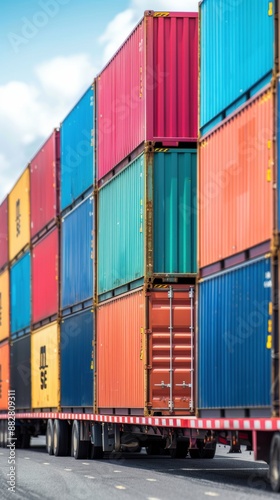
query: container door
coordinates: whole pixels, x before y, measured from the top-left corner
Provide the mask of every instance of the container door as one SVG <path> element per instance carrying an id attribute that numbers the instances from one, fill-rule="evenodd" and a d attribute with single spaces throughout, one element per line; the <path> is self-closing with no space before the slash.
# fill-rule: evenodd
<path id="1" fill-rule="evenodd" d="M 176 285 L 164 287 L 154 288 L 149 298 L 149 330 L 150 334 L 149 351 L 149 406 L 155 412 L 166 415 L 179 414 L 188 414 L 193 411 L 194 397 L 194 288 L 186 285 Z"/>

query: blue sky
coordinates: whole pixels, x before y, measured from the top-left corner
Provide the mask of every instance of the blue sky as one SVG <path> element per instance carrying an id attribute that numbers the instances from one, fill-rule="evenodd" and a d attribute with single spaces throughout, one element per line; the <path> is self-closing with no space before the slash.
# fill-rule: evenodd
<path id="1" fill-rule="evenodd" d="M 141 18 L 145 10 L 197 11 L 198 5 L 197 0 L 102 0 L 12 0 L 1 5 L 0 34 L 0 204 L 9 192 L 40 146 L 56 126 L 60 123 L 108 60 Z"/>

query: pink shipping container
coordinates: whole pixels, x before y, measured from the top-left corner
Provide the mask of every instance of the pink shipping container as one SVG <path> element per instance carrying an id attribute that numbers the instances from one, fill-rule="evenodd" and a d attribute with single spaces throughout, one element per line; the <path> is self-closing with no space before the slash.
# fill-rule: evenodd
<path id="1" fill-rule="evenodd" d="M 58 313 L 59 303 L 59 233 L 57 228 L 55 228 L 33 246 L 32 253 L 32 324 L 34 325 L 44 319 L 54 320 Z"/>
<path id="2" fill-rule="evenodd" d="M 8 199 L 6 198 L 2 203 L 0 206 L 0 269 L 4 268 L 6 264 L 7 264 L 9 259 L 8 254 Z"/>
<path id="3" fill-rule="evenodd" d="M 58 182 L 59 176 L 60 146 L 59 131 L 56 129 L 44 144 L 30 163 L 30 193 L 31 215 L 31 239 L 44 229 L 52 227 L 59 212 L 59 187 Z"/>
<path id="4" fill-rule="evenodd" d="M 197 118 L 198 110 L 198 13 L 175 13 L 146 11 L 144 17 L 118 51 L 96 79 L 97 129 L 97 159 L 98 179 L 102 178 L 111 170 L 134 151 L 145 141 L 155 141 L 167 146 L 177 146 L 182 143 L 197 141 L 198 131 Z"/>

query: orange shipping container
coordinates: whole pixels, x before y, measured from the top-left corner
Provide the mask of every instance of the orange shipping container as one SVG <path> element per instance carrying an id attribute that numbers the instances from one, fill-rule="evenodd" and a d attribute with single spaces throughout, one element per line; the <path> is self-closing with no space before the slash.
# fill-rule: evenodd
<path id="1" fill-rule="evenodd" d="M 0 274 L 0 341 L 8 338 L 10 333 L 9 312 L 9 271 L 7 270 Z"/>
<path id="2" fill-rule="evenodd" d="M 59 327 L 57 321 L 32 332 L 31 337 L 31 377 L 32 407 L 35 409 L 44 409 L 57 408 L 59 404 L 60 396 L 59 367 Z"/>
<path id="3" fill-rule="evenodd" d="M 7 410 L 8 406 L 8 395 L 10 380 L 9 381 L 10 363 L 9 355 L 10 351 L 9 344 L 10 343 L 6 342 L 0 345 L 0 410 Z"/>
<path id="4" fill-rule="evenodd" d="M 11 260 L 29 244 L 30 238 L 30 199 L 29 195 L 30 189 L 29 168 L 27 168 L 9 194 L 9 209 L 8 213 L 9 221 L 9 259 Z"/>
<path id="5" fill-rule="evenodd" d="M 199 268 L 204 267 L 271 239 L 273 226 L 272 167 L 273 156 L 272 147 L 273 123 L 273 101 L 271 91 L 267 89 L 251 100 L 230 118 L 225 120 L 220 126 L 200 141 L 199 150 Z"/>
<path id="6" fill-rule="evenodd" d="M 187 414 L 192 411 L 194 391 L 193 378 L 194 345 L 193 332 L 194 310 L 193 299 L 189 295 L 191 288 L 186 285 L 173 285 L 173 297 L 169 297 L 170 288 L 156 288 L 147 292 L 143 288 L 100 304 L 97 311 L 97 412 L 104 413 L 108 412 L 137 414 L 141 415 L 155 412 L 159 415 Z"/>

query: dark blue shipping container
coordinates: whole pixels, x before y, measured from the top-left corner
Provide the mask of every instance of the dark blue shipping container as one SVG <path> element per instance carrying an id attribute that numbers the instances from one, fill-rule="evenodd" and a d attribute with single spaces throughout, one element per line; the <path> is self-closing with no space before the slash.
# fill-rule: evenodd
<path id="1" fill-rule="evenodd" d="M 277 91 L 277 102 L 278 106 L 277 115 L 277 144 L 278 152 L 277 150 L 278 164 L 278 190 L 277 194 L 278 206 L 278 215 L 277 219 L 278 223 L 278 230 L 280 230 L 280 186 L 279 182 L 280 176 L 279 178 L 280 172 L 280 144 L 280 80 L 278 80 Z"/>
<path id="2" fill-rule="evenodd" d="M 70 212 L 62 219 L 61 228 L 61 305 L 62 309 L 76 305 L 93 298 L 93 232 L 94 210 L 94 198 L 90 196 Z"/>
<path id="3" fill-rule="evenodd" d="M 61 124 L 60 138 L 61 142 L 61 211 L 70 205 L 92 186 L 95 175 L 94 155 L 93 146 L 94 110 L 94 93 L 92 85 L 63 121 Z"/>
<path id="4" fill-rule="evenodd" d="M 94 314 L 91 310 L 87 310 L 64 318 L 61 324 L 61 405 L 63 408 L 72 407 L 93 407 L 93 382 L 94 378 L 93 351 L 94 323 Z"/>
<path id="5" fill-rule="evenodd" d="M 31 405 L 31 340 L 30 333 L 11 342 L 10 352 L 11 380 L 11 389 L 15 391 L 16 395 L 15 404 L 16 409 L 30 409 Z"/>
<path id="6" fill-rule="evenodd" d="M 18 260 L 11 268 L 10 273 L 10 287 L 11 299 L 10 303 L 11 311 L 11 335 L 30 328 L 31 314 L 31 281 L 30 258 L 30 252 L 28 251 L 25 255 Z"/>
<path id="7" fill-rule="evenodd" d="M 263 257 L 209 277 L 199 283 L 198 314 L 198 403 L 199 409 L 224 408 L 240 408 L 269 407 L 271 402 L 270 394 L 271 384 L 271 350 L 267 348 L 268 332 L 271 295 L 271 265 L 270 258 Z"/>
<path id="8" fill-rule="evenodd" d="M 227 1 L 223 0 L 203 0 L 200 6 L 200 116 L 199 123 L 201 136 L 203 135 L 269 82 L 272 76 L 274 50 L 273 46 L 274 28 L 274 3 L 266 0 L 259 0 L 255 2 L 248 0 Z"/>

